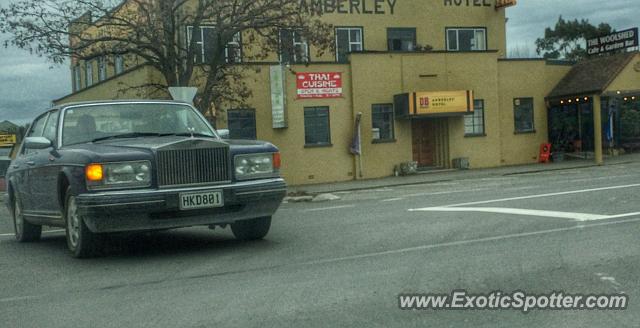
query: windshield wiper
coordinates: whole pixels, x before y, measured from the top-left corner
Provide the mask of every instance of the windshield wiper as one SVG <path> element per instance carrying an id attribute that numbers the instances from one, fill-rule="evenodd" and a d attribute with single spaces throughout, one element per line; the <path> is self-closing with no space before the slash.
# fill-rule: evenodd
<path id="1" fill-rule="evenodd" d="M 95 143 L 96 142 L 107 140 L 125 138 L 132 138 L 150 136 L 161 136 L 161 134 L 157 133 L 136 132 L 132 133 L 130 133 L 115 135 L 107 136 L 94 139 L 91 142 Z"/>
<path id="2" fill-rule="evenodd" d="M 200 133 L 193 133 L 187 132 L 185 133 L 172 133 L 162 134 L 159 136 L 184 136 L 189 137 L 191 136 L 198 137 L 217 138 L 213 135 L 206 134 Z"/>

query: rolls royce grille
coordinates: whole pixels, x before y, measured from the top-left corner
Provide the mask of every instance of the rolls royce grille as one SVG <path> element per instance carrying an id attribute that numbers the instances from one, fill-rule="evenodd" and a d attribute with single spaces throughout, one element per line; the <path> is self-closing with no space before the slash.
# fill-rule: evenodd
<path id="1" fill-rule="evenodd" d="M 175 150 L 160 150 L 157 154 L 157 162 L 158 182 L 159 186 L 170 186 L 187 185 L 211 183 L 230 181 L 229 160 L 229 153 L 228 148 L 223 147 L 211 148 Z"/>

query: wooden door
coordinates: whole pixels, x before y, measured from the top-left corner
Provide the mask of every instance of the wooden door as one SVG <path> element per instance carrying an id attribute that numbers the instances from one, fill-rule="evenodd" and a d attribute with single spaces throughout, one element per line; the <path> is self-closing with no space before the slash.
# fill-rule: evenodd
<path id="1" fill-rule="evenodd" d="M 427 166 L 434 166 L 436 161 L 434 161 L 436 150 L 436 126 L 435 120 L 424 119 L 422 120 L 412 120 L 413 155 L 414 161 L 418 162 L 418 166 L 422 167 Z"/>

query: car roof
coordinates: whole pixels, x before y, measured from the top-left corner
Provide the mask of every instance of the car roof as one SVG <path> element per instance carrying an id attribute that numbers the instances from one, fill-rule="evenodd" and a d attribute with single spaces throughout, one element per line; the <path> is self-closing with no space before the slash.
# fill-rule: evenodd
<path id="1" fill-rule="evenodd" d="M 156 100 L 150 99 L 146 100 L 136 99 L 130 100 L 99 100 L 93 101 L 75 102 L 65 103 L 60 105 L 54 106 L 51 110 L 63 109 L 68 107 L 83 106 L 89 105 L 112 104 L 133 104 L 138 103 L 142 104 L 149 103 L 165 103 L 167 104 L 192 105 L 186 102 L 173 100 Z"/>

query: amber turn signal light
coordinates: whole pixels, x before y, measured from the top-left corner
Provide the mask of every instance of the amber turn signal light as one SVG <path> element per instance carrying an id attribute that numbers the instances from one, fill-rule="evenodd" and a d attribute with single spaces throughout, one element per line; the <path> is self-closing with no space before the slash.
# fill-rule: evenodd
<path id="1" fill-rule="evenodd" d="M 273 165 L 274 169 L 280 169 L 281 165 L 281 154 L 278 152 L 273 154 Z"/>
<path id="2" fill-rule="evenodd" d="M 90 164 L 86 166 L 85 174 L 86 172 L 86 179 L 89 181 L 102 181 L 103 179 L 103 166 L 100 164 Z"/>

